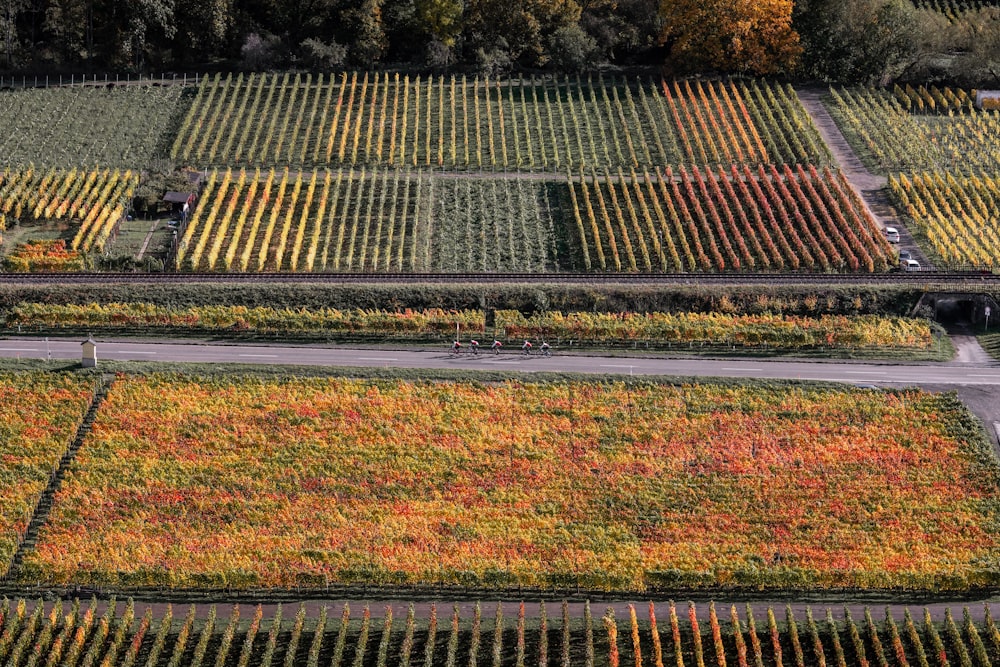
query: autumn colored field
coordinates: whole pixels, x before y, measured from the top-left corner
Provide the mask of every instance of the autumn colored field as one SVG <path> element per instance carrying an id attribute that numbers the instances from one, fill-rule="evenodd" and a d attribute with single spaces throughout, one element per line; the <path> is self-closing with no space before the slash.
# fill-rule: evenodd
<path id="1" fill-rule="evenodd" d="M 414 383 L 400 381 L 213 379 L 152 376 L 119 377 L 55 499 L 54 507 L 19 575 L 25 582 L 188 587 L 320 586 L 335 583 L 574 587 L 640 590 L 674 587 L 865 588 L 965 589 L 995 584 L 997 469 L 955 398 L 914 392 L 890 393 L 780 387 L 635 385 L 585 383 L 532 384 Z"/>
<path id="2" fill-rule="evenodd" d="M 64 375 L 5 373 L 0 375 L 0 573 L 5 571 L 29 523 L 33 511 L 61 457 L 66 451 L 89 405 L 93 387 L 87 380 Z"/>

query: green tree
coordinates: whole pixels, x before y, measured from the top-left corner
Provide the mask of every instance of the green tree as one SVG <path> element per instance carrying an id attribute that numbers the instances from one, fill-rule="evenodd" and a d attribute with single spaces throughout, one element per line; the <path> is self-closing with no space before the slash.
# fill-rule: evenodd
<path id="1" fill-rule="evenodd" d="M 355 38 L 351 45 L 350 52 L 354 60 L 363 65 L 369 67 L 373 66 L 381 61 L 388 45 L 382 18 L 382 0 L 363 0 L 358 8 L 347 12 L 349 21 L 354 27 L 353 33 Z"/>
<path id="2" fill-rule="evenodd" d="M 176 23 L 177 31 L 174 50 L 180 60 L 202 60 L 222 55 L 231 38 L 231 32 L 235 19 L 234 15 L 233 0 L 176 0 Z"/>
<path id="3" fill-rule="evenodd" d="M 27 8 L 27 0 L 0 0 L 0 31 L 3 35 L 4 55 L 4 60 L 8 68 L 12 67 L 14 63 L 15 53 L 17 49 L 17 29 L 18 19 L 22 11 Z"/>
<path id="4" fill-rule="evenodd" d="M 456 38 L 460 35 L 462 28 L 461 22 L 463 9 L 462 2 L 458 0 L 416 0 L 417 19 L 422 29 L 435 40 L 450 48 L 455 45 Z"/>
<path id="5" fill-rule="evenodd" d="M 43 26 L 47 34 L 52 38 L 58 57 L 64 62 L 75 63 L 92 57 L 94 2 L 87 0 L 49 0 L 44 19 Z"/>
<path id="6" fill-rule="evenodd" d="M 805 74 L 829 80 L 849 82 L 888 82 L 913 64 L 920 50 L 921 35 L 913 6 L 908 0 L 799 0 L 796 8 L 794 24 L 802 36 L 804 51 L 802 64 Z"/>

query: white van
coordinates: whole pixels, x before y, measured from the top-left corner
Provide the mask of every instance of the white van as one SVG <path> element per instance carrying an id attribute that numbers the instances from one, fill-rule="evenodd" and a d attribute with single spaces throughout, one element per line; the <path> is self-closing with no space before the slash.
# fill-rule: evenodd
<path id="1" fill-rule="evenodd" d="M 900 259 L 900 269 L 907 272 L 920 271 L 921 267 L 918 261 L 913 259 Z"/>
<path id="2" fill-rule="evenodd" d="M 885 227 L 885 235 L 888 242 L 893 243 L 900 243 L 900 238 L 899 233 L 897 229 L 893 227 Z"/>

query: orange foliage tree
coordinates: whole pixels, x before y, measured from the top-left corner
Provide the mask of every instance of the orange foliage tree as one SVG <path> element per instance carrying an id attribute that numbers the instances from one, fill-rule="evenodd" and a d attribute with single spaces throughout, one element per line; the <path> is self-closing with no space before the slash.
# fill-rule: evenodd
<path id="1" fill-rule="evenodd" d="M 664 27 L 660 41 L 669 48 L 668 66 L 676 70 L 697 70 L 706 68 L 760 74 L 770 74 L 786 69 L 794 64 L 801 52 L 798 35 L 792 28 L 793 0 L 660 0 L 660 12 Z"/>

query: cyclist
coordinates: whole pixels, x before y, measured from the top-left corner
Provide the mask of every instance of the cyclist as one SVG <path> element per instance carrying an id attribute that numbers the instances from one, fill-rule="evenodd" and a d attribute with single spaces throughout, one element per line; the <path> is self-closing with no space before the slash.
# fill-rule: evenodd
<path id="1" fill-rule="evenodd" d="M 502 347 L 502 343 L 498 340 L 494 339 L 493 344 L 492 342 L 491 348 L 496 356 L 499 354 Z"/>
<path id="2" fill-rule="evenodd" d="M 474 339 L 470 341 L 470 348 L 471 352 L 475 355 L 478 355 L 479 349 L 479 345 L 478 341 Z"/>
<path id="3" fill-rule="evenodd" d="M 530 355 L 532 347 L 533 347 L 529 340 L 525 340 L 522 346 L 522 350 L 524 355 Z"/>
<path id="4" fill-rule="evenodd" d="M 550 356 L 550 346 L 547 342 L 543 342 L 540 349 L 544 357 L 545 356 Z"/>
<path id="5" fill-rule="evenodd" d="M 461 348 L 462 347 L 461 343 L 457 340 L 455 340 L 452 346 L 451 351 L 452 353 L 456 355 L 460 354 Z"/>

